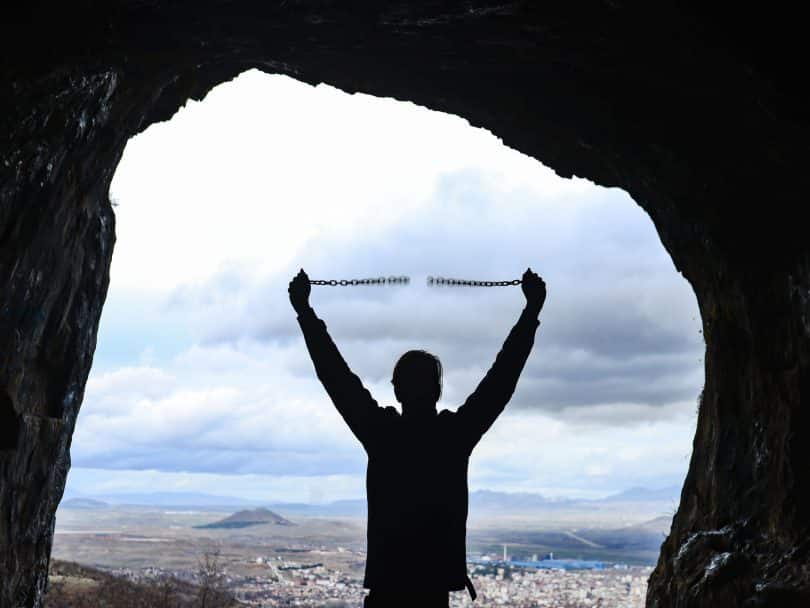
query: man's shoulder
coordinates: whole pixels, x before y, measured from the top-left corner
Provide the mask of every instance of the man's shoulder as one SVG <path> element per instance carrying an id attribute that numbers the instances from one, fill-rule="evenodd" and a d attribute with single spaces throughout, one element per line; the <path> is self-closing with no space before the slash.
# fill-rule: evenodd
<path id="1" fill-rule="evenodd" d="M 404 419 L 399 409 L 393 406 L 385 406 L 378 409 L 381 419 L 393 421 L 400 421 Z M 450 422 L 456 419 L 456 412 L 444 409 L 437 413 L 436 420 L 442 423 Z"/>
<path id="2" fill-rule="evenodd" d="M 378 409 L 380 419 L 382 420 L 395 422 L 404 420 L 402 415 L 398 408 L 391 406 L 385 406 Z M 456 412 L 444 409 L 438 412 L 435 420 L 441 424 L 453 423 L 457 418 Z"/>
<path id="3" fill-rule="evenodd" d="M 390 423 L 394 423 L 401 418 L 401 415 L 397 408 L 390 406 L 386 406 L 378 408 L 378 420 L 385 424 Z"/>
<path id="4" fill-rule="evenodd" d="M 443 409 L 438 414 L 437 419 L 440 424 L 445 425 L 455 425 L 458 419 L 457 413 L 454 411 Z"/>

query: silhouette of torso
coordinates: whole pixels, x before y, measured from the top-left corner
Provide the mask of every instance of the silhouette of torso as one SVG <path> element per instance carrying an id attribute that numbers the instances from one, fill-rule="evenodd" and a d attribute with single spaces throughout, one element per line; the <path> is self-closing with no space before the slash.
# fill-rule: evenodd
<path id="1" fill-rule="evenodd" d="M 420 586 L 426 589 L 464 589 L 466 577 L 465 543 L 468 493 L 467 470 L 471 447 L 457 427 L 454 414 L 445 410 L 438 414 L 412 419 L 402 416 L 392 407 L 381 410 L 374 435 L 366 447 L 369 458 L 367 471 L 368 525 L 368 554 L 365 587 L 386 589 L 401 586 L 404 573 L 418 571 Z M 445 564 L 447 568 L 437 568 L 435 564 Z"/>
<path id="2" fill-rule="evenodd" d="M 467 582 L 466 563 L 466 522 L 468 507 L 467 469 L 471 451 L 509 401 L 534 341 L 538 320 L 526 308 L 511 331 L 491 368 L 476 389 L 456 412 L 444 411 L 416 417 L 403 416 L 393 407 L 381 408 L 348 367 L 328 333 L 325 324 L 309 309 L 298 317 L 317 375 L 340 413 L 367 452 L 368 550 L 364 586 L 373 590 L 394 591 L 405 587 L 431 591 L 462 590 Z"/>

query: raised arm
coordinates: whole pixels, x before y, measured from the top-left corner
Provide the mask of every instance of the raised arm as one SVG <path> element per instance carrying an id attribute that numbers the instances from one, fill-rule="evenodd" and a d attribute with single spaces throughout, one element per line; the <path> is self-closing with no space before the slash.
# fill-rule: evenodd
<path id="1" fill-rule="evenodd" d="M 302 269 L 291 282 L 288 289 L 291 303 L 298 316 L 298 321 L 318 377 L 339 412 L 355 435 L 367 449 L 373 434 L 373 423 L 382 410 L 358 378 L 349 368 L 327 331 L 325 323 L 317 317 L 309 302 L 311 287 L 308 276 Z"/>
<path id="2" fill-rule="evenodd" d="M 503 410 L 513 394 L 518 380 L 533 345 L 536 328 L 539 324 L 538 317 L 546 298 L 546 289 L 544 281 L 528 268 L 522 278 L 522 289 L 526 299 L 526 305 L 503 345 L 493 364 L 479 385 L 458 410 L 457 415 L 463 431 L 472 448 L 490 427 Z"/>

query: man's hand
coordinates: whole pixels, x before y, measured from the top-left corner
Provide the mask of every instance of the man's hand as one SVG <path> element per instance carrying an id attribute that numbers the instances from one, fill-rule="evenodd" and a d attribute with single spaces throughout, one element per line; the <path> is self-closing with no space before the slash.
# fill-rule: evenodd
<path id="1" fill-rule="evenodd" d="M 533 307 L 539 312 L 543 307 L 546 297 L 546 287 L 545 283 L 540 276 L 528 268 L 522 276 L 522 289 L 527 301 L 527 305 Z"/>
<path id="2" fill-rule="evenodd" d="M 296 312 L 299 314 L 303 313 L 309 306 L 309 298 L 311 290 L 311 284 L 308 276 L 302 268 L 297 275 L 290 281 L 288 290 L 291 303 Z"/>

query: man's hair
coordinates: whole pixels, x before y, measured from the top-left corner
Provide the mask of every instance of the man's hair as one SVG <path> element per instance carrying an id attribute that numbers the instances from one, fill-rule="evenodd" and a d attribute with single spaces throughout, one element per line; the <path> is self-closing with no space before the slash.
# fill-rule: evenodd
<path id="1" fill-rule="evenodd" d="M 442 389 L 442 366 L 438 357 L 424 350 L 410 350 L 402 355 L 395 365 L 393 373 L 392 382 L 395 387 L 399 385 L 403 382 L 408 383 L 412 382 L 416 379 L 420 379 L 421 373 L 427 367 L 433 370 L 435 384 L 437 388 L 436 393 L 436 402 L 441 397 Z"/>

